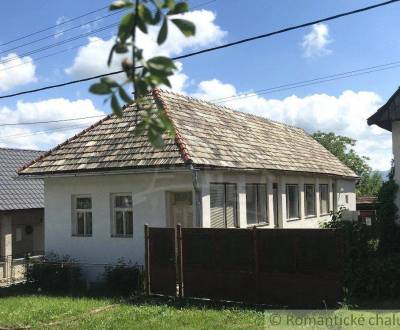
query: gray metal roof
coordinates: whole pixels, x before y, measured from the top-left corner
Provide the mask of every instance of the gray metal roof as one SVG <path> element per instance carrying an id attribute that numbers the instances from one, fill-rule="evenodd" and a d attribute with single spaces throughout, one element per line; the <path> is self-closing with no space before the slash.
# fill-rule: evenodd
<path id="1" fill-rule="evenodd" d="M 44 208 L 44 189 L 43 180 L 34 178 L 23 178 L 17 176 L 17 170 L 27 163 L 41 155 L 43 151 L 24 150 L 16 149 L 0 148 L 0 211 L 23 209 Z"/>

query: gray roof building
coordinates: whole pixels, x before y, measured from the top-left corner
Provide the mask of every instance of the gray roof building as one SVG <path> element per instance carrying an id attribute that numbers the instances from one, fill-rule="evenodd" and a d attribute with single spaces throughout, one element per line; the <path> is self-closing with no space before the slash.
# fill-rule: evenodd
<path id="1" fill-rule="evenodd" d="M 148 105 L 163 110 L 171 120 L 176 130 L 175 139 L 164 136 L 164 149 L 154 149 L 145 135 L 138 136 L 134 134 L 136 120 L 138 113 L 135 104 L 125 107 L 122 118 L 110 115 L 32 162 L 20 170 L 18 174 L 29 175 L 106 171 L 151 167 L 180 167 L 191 164 L 201 168 L 262 169 L 276 171 L 303 172 L 355 178 L 356 174 L 316 141 L 302 129 L 275 122 L 268 119 L 237 111 L 211 103 L 166 91 L 154 90 L 147 98 Z"/>
<path id="2" fill-rule="evenodd" d="M 43 154 L 43 151 L 24 150 L 18 149 L 0 148 L 0 211 L 4 211 L 30 209 L 44 208 L 44 188 L 42 179 L 32 178 L 24 178 L 18 177 L 17 170 L 24 165 Z"/>

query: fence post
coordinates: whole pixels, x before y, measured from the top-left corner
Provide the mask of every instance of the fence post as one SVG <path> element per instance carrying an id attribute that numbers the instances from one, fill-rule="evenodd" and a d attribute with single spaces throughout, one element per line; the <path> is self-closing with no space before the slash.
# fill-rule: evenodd
<path id="1" fill-rule="evenodd" d="M 254 264 L 254 270 L 253 268 L 254 274 L 254 285 L 255 293 L 254 291 L 255 302 L 258 303 L 259 301 L 259 260 L 258 249 L 257 232 L 257 228 L 258 227 L 254 226 L 252 231 L 253 241 Z"/>
<path id="2" fill-rule="evenodd" d="M 183 280 L 183 268 L 182 247 L 182 229 L 181 224 L 177 224 L 176 228 L 176 232 L 177 252 L 177 268 L 176 266 L 177 273 L 178 291 L 178 295 L 181 299 L 184 295 Z"/>
<path id="3" fill-rule="evenodd" d="M 150 279 L 150 260 L 149 241 L 149 228 L 148 224 L 144 224 L 144 230 L 145 250 L 145 291 L 147 296 L 151 295 L 150 294 L 150 284 L 151 286 Z"/>

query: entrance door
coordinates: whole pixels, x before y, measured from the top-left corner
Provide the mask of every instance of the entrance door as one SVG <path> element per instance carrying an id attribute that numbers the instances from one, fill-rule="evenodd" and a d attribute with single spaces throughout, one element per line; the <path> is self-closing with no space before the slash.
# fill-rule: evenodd
<path id="1" fill-rule="evenodd" d="M 191 191 L 187 192 L 168 192 L 168 197 L 169 219 L 169 226 L 174 227 L 179 223 L 184 227 L 188 228 L 193 227 L 193 199 L 192 192 Z"/>
<path id="2" fill-rule="evenodd" d="M 279 199 L 278 189 L 278 185 L 277 183 L 273 183 L 273 204 L 274 222 L 275 228 L 278 228 L 279 226 L 279 204 L 278 197 Z"/>

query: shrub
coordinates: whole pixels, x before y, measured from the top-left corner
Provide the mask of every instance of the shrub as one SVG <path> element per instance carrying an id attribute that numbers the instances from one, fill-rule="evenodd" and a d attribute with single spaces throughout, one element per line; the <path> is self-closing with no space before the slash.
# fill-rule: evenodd
<path id="1" fill-rule="evenodd" d="M 68 256 L 63 256 L 61 257 L 53 254 L 43 258 L 40 260 L 30 262 L 27 269 L 27 281 L 29 282 L 39 289 L 49 292 L 75 292 L 84 289 L 84 281 L 83 283 L 81 268 L 78 263 Z"/>
<path id="2" fill-rule="evenodd" d="M 138 292 L 142 291 L 143 287 L 142 283 L 143 281 L 143 272 L 140 266 L 130 263 L 125 263 L 123 259 L 119 259 L 115 265 L 110 265 L 105 267 L 104 280 L 105 288 L 110 294 L 114 294 L 124 296 L 130 295 Z"/>

